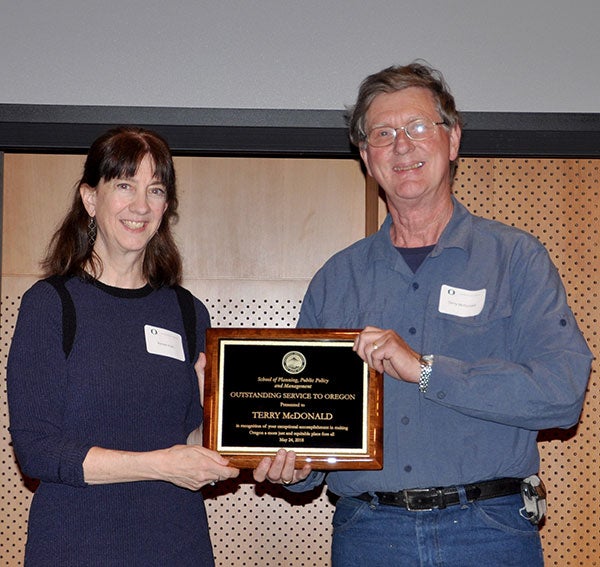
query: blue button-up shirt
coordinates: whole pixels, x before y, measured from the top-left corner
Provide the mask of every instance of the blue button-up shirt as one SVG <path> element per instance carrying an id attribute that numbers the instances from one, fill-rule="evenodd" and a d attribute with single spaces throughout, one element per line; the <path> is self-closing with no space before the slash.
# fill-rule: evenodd
<path id="1" fill-rule="evenodd" d="M 407 488 L 457 485 L 503 477 L 526 477 L 539 469 L 539 456 L 536 443 L 538 429 L 571 427 L 579 419 L 593 358 L 571 312 L 558 273 L 542 243 L 526 232 L 470 214 L 455 198 L 453 216 L 430 255 L 414 274 L 392 243 L 390 237 L 391 217 L 387 218 L 379 231 L 333 256 L 313 278 L 303 302 L 297 327 L 324 328 L 363 328 L 368 325 L 395 330 L 417 352 L 436 355 L 427 393 L 423 395 L 415 384 L 384 376 L 384 468 L 380 471 L 337 471 L 327 474 L 327 486 L 336 494 L 349 496 L 369 491 L 396 491 Z M 306 481 L 294 486 L 293 490 L 307 490 L 324 481 L 323 472 L 313 472 Z"/>

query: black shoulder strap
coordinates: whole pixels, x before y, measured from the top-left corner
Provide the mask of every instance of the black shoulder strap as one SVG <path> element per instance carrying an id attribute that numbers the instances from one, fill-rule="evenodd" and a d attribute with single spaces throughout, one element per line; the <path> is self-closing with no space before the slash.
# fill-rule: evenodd
<path id="1" fill-rule="evenodd" d="M 194 299 L 190 291 L 178 285 L 174 285 L 174 289 L 176 293 L 182 315 L 188 348 L 189 361 L 194 364 L 196 357 L 196 316 L 194 303 Z"/>
<path id="2" fill-rule="evenodd" d="M 69 355 L 75 338 L 76 328 L 76 313 L 74 304 L 70 294 L 65 285 L 66 281 L 70 278 L 66 276 L 53 275 L 44 280 L 53 286 L 58 293 L 62 303 L 62 322 L 63 350 L 67 358 Z"/>
<path id="3" fill-rule="evenodd" d="M 54 275 L 44 279 L 55 288 L 58 293 L 62 303 L 62 321 L 63 349 L 66 358 L 69 356 L 74 342 L 76 330 L 76 313 L 74 304 L 72 298 L 65 285 L 69 277 L 65 276 Z M 193 364 L 196 358 L 196 316 L 193 296 L 189 290 L 177 285 L 173 287 L 176 293 L 182 316 L 188 348 L 189 361 Z"/>

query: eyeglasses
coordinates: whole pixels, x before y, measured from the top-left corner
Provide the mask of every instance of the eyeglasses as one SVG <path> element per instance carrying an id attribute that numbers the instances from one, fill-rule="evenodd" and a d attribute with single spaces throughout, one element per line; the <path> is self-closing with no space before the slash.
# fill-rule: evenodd
<path id="1" fill-rule="evenodd" d="M 417 141 L 421 141 L 429 139 L 435 134 L 437 126 L 446 124 L 446 121 L 434 122 L 425 118 L 417 118 L 410 121 L 405 125 L 397 128 L 389 127 L 376 127 L 367 134 L 366 140 L 368 144 L 374 147 L 384 147 L 393 144 L 397 138 L 398 131 L 403 131 L 410 140 Z"/>

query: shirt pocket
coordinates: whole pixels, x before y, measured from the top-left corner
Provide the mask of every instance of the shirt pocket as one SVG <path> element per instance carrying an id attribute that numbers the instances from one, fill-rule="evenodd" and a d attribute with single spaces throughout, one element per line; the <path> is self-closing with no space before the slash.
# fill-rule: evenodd
<path id="1" fill-rule="evenodd" d="M 480 314 L 470 317 L 463 317 L 439 312 L 437 303 L 432 309 L 430 336 L 434 337 L 435 344 L 429 349 L 433 352 L 467 361 L 479 360 L 485 358 L 507 358 L 510 351 L 509 337 L 512 312 L 512 307 L 509 302 L 497 301 L 490 298 Z"/>

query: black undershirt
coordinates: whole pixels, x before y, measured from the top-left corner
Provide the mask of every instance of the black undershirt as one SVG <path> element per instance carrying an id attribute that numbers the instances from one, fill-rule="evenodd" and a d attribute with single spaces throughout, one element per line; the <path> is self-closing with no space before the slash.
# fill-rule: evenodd
<path id="1" fill-rule="evenodd" d="M 435 245 L 426 246 L 413 248 L 395 247 L 400 253 L 403 257 L 407 264 L 411 269 L 415 273 L 425 259 L 433 249 L 434 249 Z"/>

